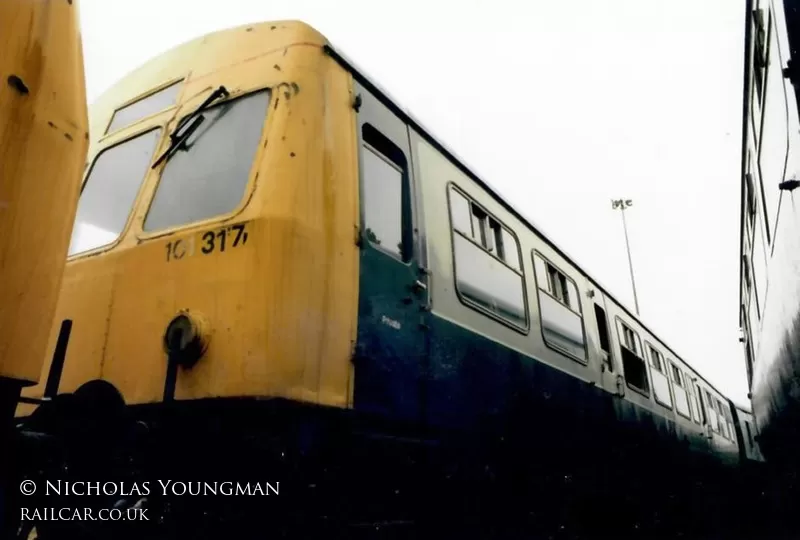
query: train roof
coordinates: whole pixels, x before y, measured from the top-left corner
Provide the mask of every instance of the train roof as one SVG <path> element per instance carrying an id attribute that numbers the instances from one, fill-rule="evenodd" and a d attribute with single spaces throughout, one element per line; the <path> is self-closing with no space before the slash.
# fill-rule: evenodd
<path id="1" fill-rule="evenodd" d="M 608 297 L 614 301 L 627 315 L 660 341 L 673 356 L 679 359 L 692 369 L 704 383 L 716 392 L 728 399 L 728 395 L 718 389 L 692 365 L 668 345 L 606 287 L 601 282 L 586 271 L 576 260 L 563 249 L 554 243 L 544 232 L 542 228 L 534 224 L 532 219 L 524 215 L 489 184 L 477 175 L 474 168 L 470 167 L 467 162 L 435 137 L 409 110 L 405 108 L 383 88 L 372 80 L 349 58 L 339 49 L 335 47 L 328 41 L 324 50 L 346 69 L 363 85 L 369 89 L 388 107 L 405 121 L 430 143 L 446 156 L 466 174 L 488 192 L 508 211 L 521 221 L 526 224 L 536 233 L 553 249 L 579 270 L 589 279 Z M 731 400 L 737 408 L 746 410 L 740 405 Z"/>

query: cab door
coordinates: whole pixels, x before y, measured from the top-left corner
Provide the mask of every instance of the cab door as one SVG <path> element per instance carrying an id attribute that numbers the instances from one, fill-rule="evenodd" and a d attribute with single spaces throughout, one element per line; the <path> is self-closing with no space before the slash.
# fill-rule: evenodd
<path id="1" fill-rule="evenodd" d="M 419 265 L 418 232 L 415 207 L 413 172 L 407 125 L 366 89 L 356 84 L 355 106 L 357 114 L 360 209 L 360 268 L 358 330 L 355 355 L 354 406 L 357 410 L 384 415 L 411 422 L 420 422 L 424 414 L 424 376 L 426 363 L 427 341 L 425 320 L 428 297 L 427 281 Z"/>

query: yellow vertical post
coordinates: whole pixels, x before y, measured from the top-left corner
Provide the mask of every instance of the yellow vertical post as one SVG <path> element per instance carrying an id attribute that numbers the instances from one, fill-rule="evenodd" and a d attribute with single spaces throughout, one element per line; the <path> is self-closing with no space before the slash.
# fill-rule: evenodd
<path id="1" fill-rule="evenodd" d="M 86 93 L 77 0 L 0 0 L 0 383 L 24 385 L 38 382 L 58 297 L 88 146 Z"/>
<path id="2" fill-rule="evenodd" d="M 39 380 L 60 287 L 80 186 L 80 181 L 88 146 L 88 122 L 82 49 L 76 0 L 0 0 L 0 456 L 0 538 L 16 534 L 12 479 L 16 461 L 11 427 L 21 387 Z"/>

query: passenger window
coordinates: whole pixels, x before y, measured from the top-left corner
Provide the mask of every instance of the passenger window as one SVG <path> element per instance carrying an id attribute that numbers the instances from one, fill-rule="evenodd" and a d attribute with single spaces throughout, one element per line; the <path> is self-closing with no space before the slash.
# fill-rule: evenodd
<path id="1" fill-rule="evenodd" d="M 104 150 L 95 159 L 85 183 L 80 197 L 68 252 L 69 256 L 95 249 L 112 243 L 117 240 L 125 226 L 142 183 L 146 175 L 161 133 L 161 129 L 153 129 Z"/>
<path id="2" fill-rule="evenodd" d="M 697 417 L 696 404 L 694 401 L 693 394 L 691 386 L 691 380 L 685 372 L 681 372 L 683 388 L 684 388 L 686 396 L 686 402 L 688 403 L 689 413 L 688 417 L 696 422 Z"/>
<path id="3" fill-rule="evenodd" d="M 620 334 L 621 353 L 624 374 L 627 385 L 649 395 L 650 391 L 650 386 L 645 363 L 642 357 L 640 340 L 637 333 L 620 320 L 617 319 L 619 336 Z"/>
<path id="4" fill-rule="evenodd" d="M 449 191 L 455 260 L 455 273 L 457 290 L 462 300 L 469 305 L 494 315 L 520 329 L 526 329 L 528 324 L 523 275 L 519 261 L 519 248 L 516 238 L 499 222 L 459 191 L 452 187 Z M 471 225 L 467 227 L 467 217 Z"/>
<path id="5" fill-rule="evenodd" d="M 613 362 L 611 358 L 611 353 L 610 342 L 608 332 L 608 324 L 605 312 L 603 308 L 596 304 L 594 304 L 595 315 L 601 350 L 607 355 L 604 360 L 610 372 L 613 372 Z"/>
<path id="6" fill-rule="evenodd" d="M 687 373 L 678 368 L 678 372 L 680 376 L 680 383 L 675 383 L 675 385 L 683 388 L 686 398 L 686 403 L 689 408 L 689 413 L 685 416 L 688 416 L 690 420 L 697 422 L 697 404 L 694 400 L 694 395 L 692 392 L 692 381 Z"/>
<path id="7" fill-rule="evenodd" d="M 479 207 L 473 204 L 471 208 L 472 210 L 472 218 L 474 235 L 474 239 L 488 251 L 493 253 L 494 249 L 494 234 L 491 226 L 491 221 L 486 213 Z"/>
<path id="8" fill-rule="evenodd" d="M 717 410 L 719 413 L 720 432 L 724 437 L 729 438 L 727 427 L 727 419 L 726 408 L 719 399 L 715 399 L 717 408 Z"/>
<path id="9" fill-rule="evenodd" d="M 193 223 L 232 212 L 242 202 L 262 135 L 270 93 L 266 89 L 212 107 L 202 112 L 204 120 L 181 148 L 166 163 L 143 227 L 144 231 L 155 231 Z"/>
<path id="10" fill-rule="evenodd" d="M 498 230 L 500 234 L 498 241 L 500 257 L 513 268 L 518 271 L 521 271 L 520 256 L 516 240 L 510 232 L 504 228 L 500 227 L 495 230 Z"/>
<path id="11" fill-rule="evenodd" d="M 450 199 L 452 222 L 455 229 L 471 238 L 473 237 L 470 205 L 466 198 L 458 192 L 454 190 L 450 190 Z"/>
<path id="12" fill-rule="evenodd" d="M 538 252 L 534 251 L 533 256 L 538 292 L 543 339 L 547 345 L 581 362 L 586 362 L 586 345 L 584 333 L 584 327 L 580 307 L 580 300 L 575 283 L 551 263 L 542 257 Z"/>
<path id="13" fill-rule="evenodd" d="M 575 283 L 555 266 L 537 253 L 534 253 L 534 262 L 537 272 L 537 279 L 539 283 L 539 289 L 548 293 L 560 303 L 574 312 L 581 314 L 580 301 Z"/>
<path id="14" fill-rule="evenodd" d="M 105 133 L 110 133 L 134 123 L 146 117 L 166 109 L 175 104 L 181 85 L 182 81 L 179 81 L 116 110 L 113 115 L 108 127 Z"/>
<path id="15" fill-rule="evenodd" d="M 693 383 L 697 401 L 702 418 L 702 424 L 708 424 L 709 421 L 704 402 L 702 396 L 702 390 L 695 379 Z"/>
<path id="16" fill-rule="evenodd" d="M 709 415 L 711 420 L 711 424 L 713 431 L 720 432 L 719 423 L 719 417 L 717 413 L 715 401 L 707 390 L 705 392 L 706 401 L 708 406 Z"/>
<path id="17" fill-rule="evenodd" d="M 721 402 L 720 406 L 724 420 L 726 435 L 731 441 L 735 440 L 731 417 L 730 414 L 729 409 L 726 403 Z"/>
<path id="18" fill-rule="evenodd" d="M 701 406 L 698 396 L 696 382 L 692 379 L 688 375 L 686 379 L 687 383 L 687 389 L 690 395 L 690 400 L 693 404 L 691 408 L 692 410 L 692 415 L 693 419 L 697 424 L 701 425 L 703 421 Z"/>
<path id="19" fill-rule="evenodd" d="M 621 329 L 622 337 L 622 342 L 625 347 L 638 356 L 640 356 L 640 348 L 638 338 L 634 331 L 622 323 L 620 323 L 622 330 Z"/>
<path id="20" fill-rule="evenodd" d="M 663 360 L 661 354 L 651 346 L 648 346 L 651 362 L 651 366 L 655 368 L 660 373 L 664 374 Z"/>
<path id="21" fill-rule="evenodd" d="M 471 225 L 467 226 L 463 216 L 453 215 L 455 228 L 479 245 L 518 272 L 521 269 L 518 244 L 512 233 L 484 211 L 481 207 L 472 202 L 468 202 L 462 195 L 456 196 L 466 202 L 468 210 L 467 215 Z M 459 200 L 454 210 L 463 211 L 463 206 Z M 451 189 L 451 193 L 459 193 Z"/>
<path id="22" fill-rule="evenodd" d="M 667 366 L 662 354 L 648 343 L 647 347 L 651 365 L 654 370 L 652 374 L 652 381 L 655 401 L 663 406 L 671 408 L 673 405 L 672 395 L 670 389 L 669 376 L 667 372 Z"/>
<path id="23" fill-rule="evenodd" d="M 673 380 L 676 386 L 683 388 L 682 374 L 679 368 L 675 365 L 671 363 L 671 367 Z"/>

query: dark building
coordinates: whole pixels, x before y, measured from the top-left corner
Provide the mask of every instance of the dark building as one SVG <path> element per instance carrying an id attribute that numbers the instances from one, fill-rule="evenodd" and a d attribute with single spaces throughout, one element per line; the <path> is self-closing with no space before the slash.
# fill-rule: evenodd
<path id="1" fill-rule="evenodd" d="M 798 52 L 800 45 L 800 0 L 748 0 L 744 54 L 743 130 L 741 164 L 740 321 L 754 416 L 760 433 L 761 448 L 768 460 L 800 463 L 800 190 L 795 189 L 800 179 L 800 123 L 798 119 L 798 86 L 800 79 Z"/>

